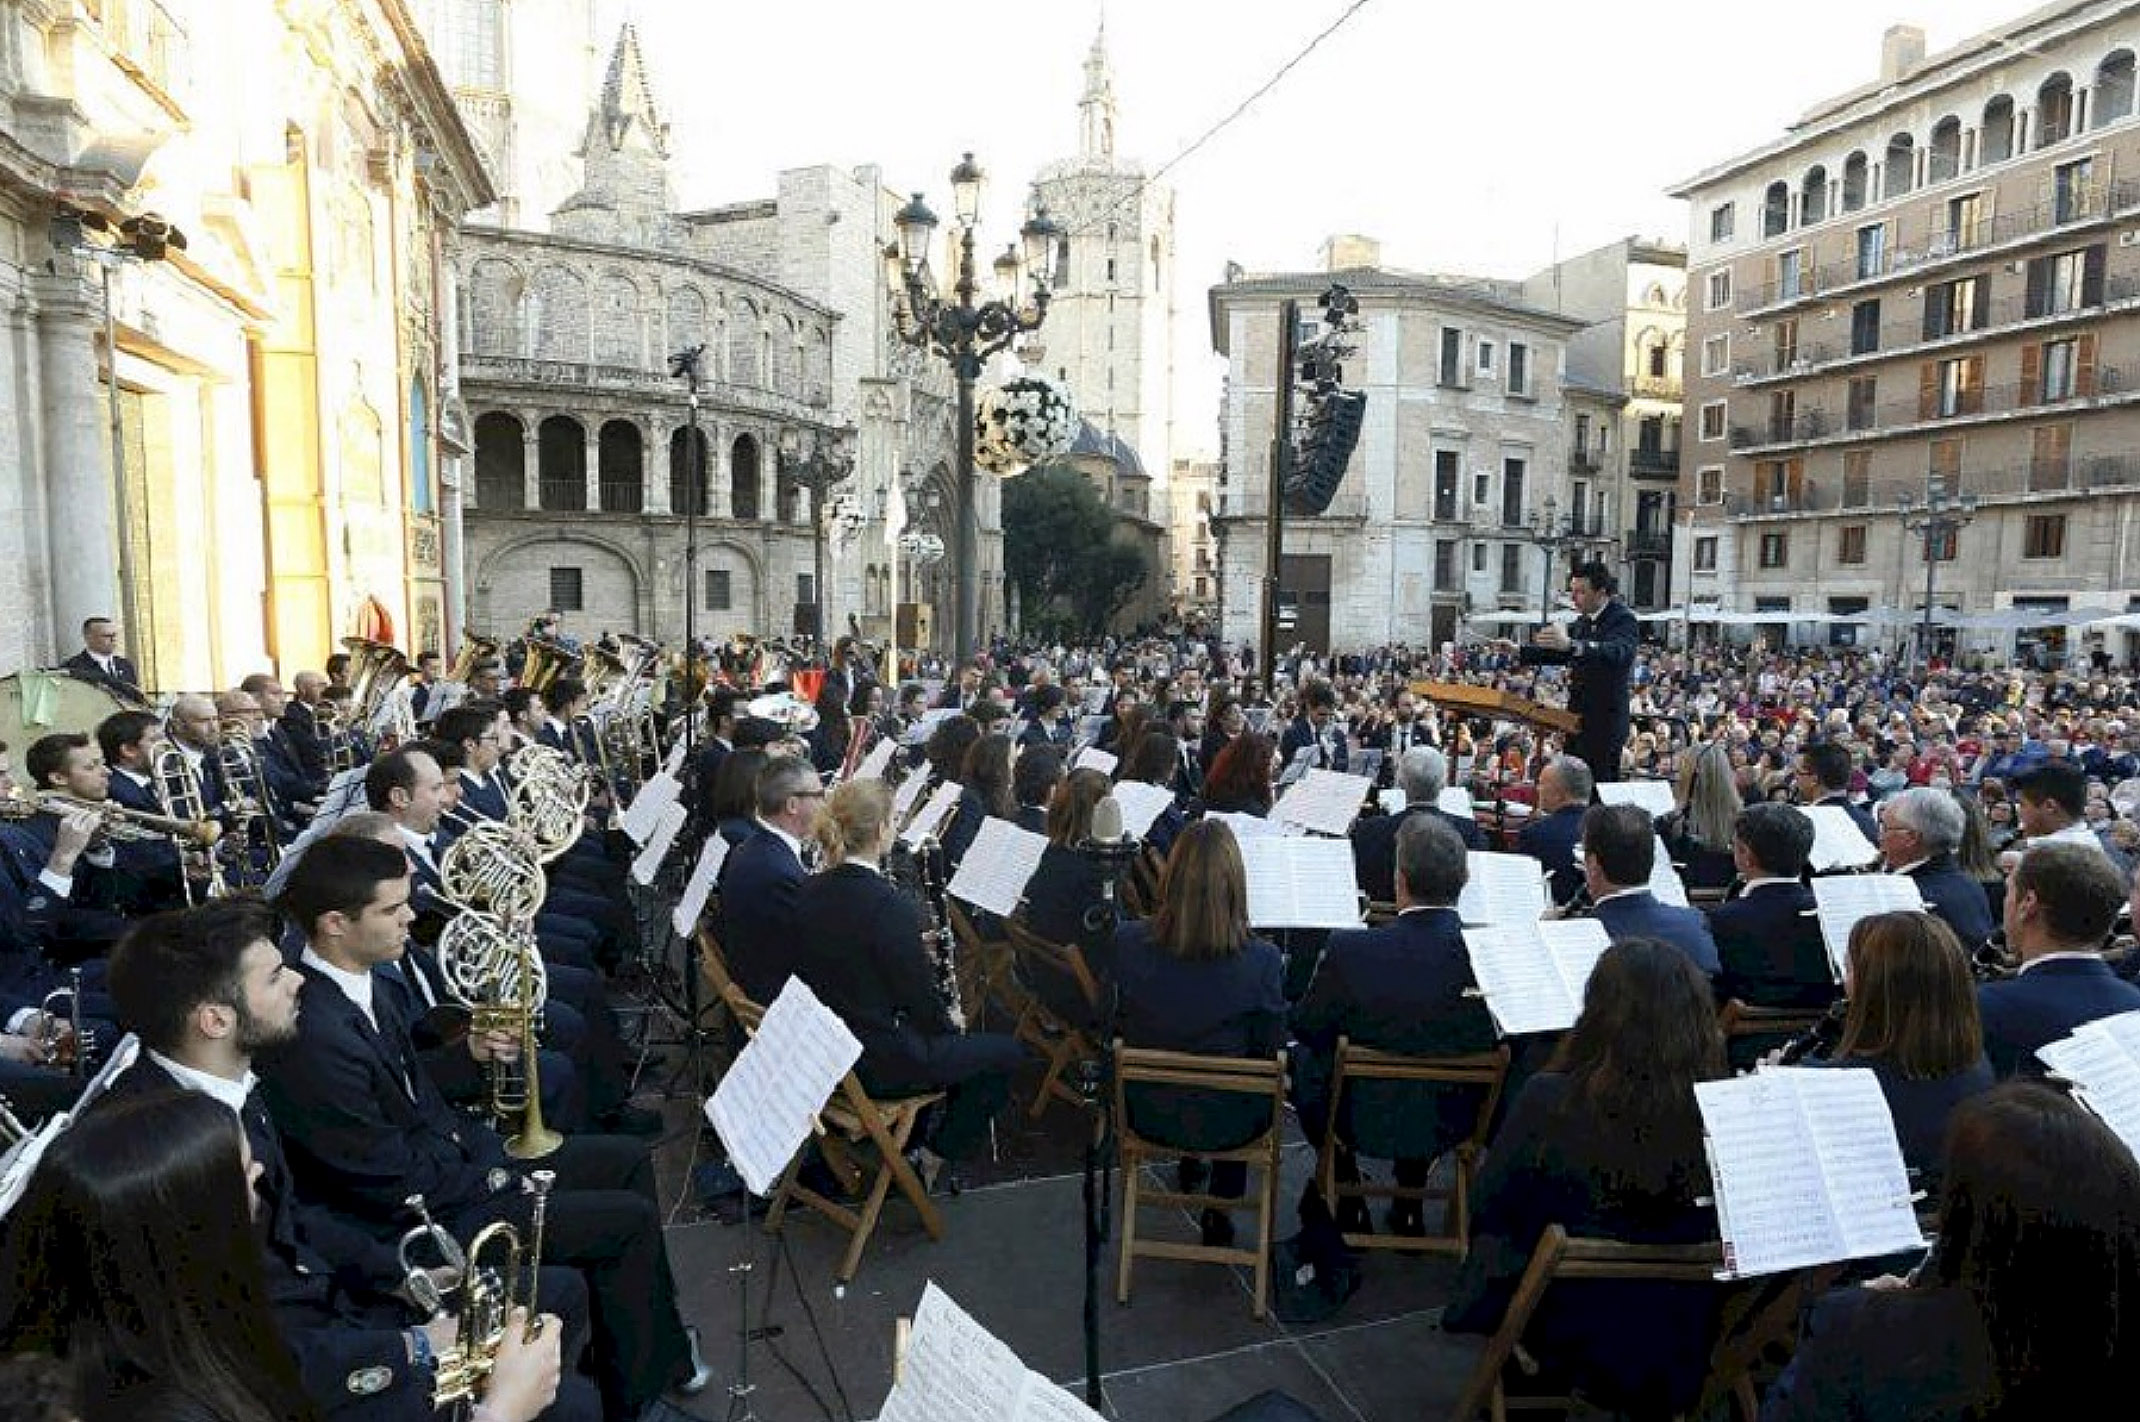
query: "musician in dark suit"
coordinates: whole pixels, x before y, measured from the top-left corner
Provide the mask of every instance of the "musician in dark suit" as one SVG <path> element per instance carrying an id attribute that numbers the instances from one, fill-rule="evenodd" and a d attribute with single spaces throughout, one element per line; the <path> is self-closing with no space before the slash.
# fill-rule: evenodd
<path id="1" fill-rule="evenodd" d="M 1764 802 L 1741 810 L 1734 827 L 1734 856 L 1742 887 L 1737 897 L 1713 909 L 1707 918 L 1721 967 L 1717 980 L 1718 997 L 1758 1006 L 1823 1008 L 1837 996 L 1838 990 L 1815 912 L 1815 897 L 1802 878 L 1814 837 L 1813 823 L 1796 807 Z"/>
<path id="2" fill-rule="evenodd" d="M 1446 760 L 1438 750 L 1422 744 L 1411 747 L 1398 764 L 1395 783 L 1405 796 L 1406 806 L 1398 812 L 1365 817 L 1356 823 L 1350 834 L 1358 886 L 1373 902 L 1391 903 L 1397 891 L 1394 870 L 1397 842 L 1403 827 L 1418 819 L 1442 824 L 1451 830 L 1466 849 L 1484 851 L 1488 846 L 1475 820 L 1442 812 L 1437 802 L 1446 784 Z"/>
<path id="3" fill-rule="evenodd" d="M 1530 644 L 1517 649 L 1521 664 L 1568 667 L 1568 709 L 1581 717 L 1580 728 L 1566 743 L 1566 752 L 1583 760 L 1597 781 L 1616 782 L 1621 779 L 1622 754 L 1630 727 L 1629 685 L 1639 641 L 1637 618 L 1617 597 L 1617 581 L 1601 561 L 1581 564 L 1568 576 L 1568 591 L 1579 615 L 1569 628 L 1551 622 L 1534 633 Z"/>
<path id="4" fill-rule="evenodd" d="M 731 687 L 715 687 L 708 695 L 703 731 L 698 738 L 691 783 L 695 787 L 697 819 L 702 826 L 711 826 L 720 822 L 712 803 L 722 763 L 735 749 L 733 742 L 737 726 L 738 693 Z"/>
<path id="5" fill-rule="evenodd" d="M 38 941 L 45 954 L 59 967 L 101 957 L 126 930 L 126 886 L 115 849 L 98 835 L 72 859 L 71 868 L 55 872 L 53 866 L 68 858 L 64 847 L 73 840 L 62 821 L 78 818 L 79 813 L 48 810 L 0 827 L 0 838 L 25 889 L 45 888 L 52 898 Z M 84 734 L 61 732 L 43 736 L 30 746 L 24 760 L 25 776 L 38 792 L 55 792 L 92 806 L 108 801 L 110 775 L 97 744 Z"/>
<path id="6" fill-rule="evenodd" d="M 1834 806 L 1843 809 L 1868 841 L 1877 843 L 1879 831 L 1871 813 L 1850 798 L 1850 783 L 1854 765 L 1850 751 L 1842 745 L 1829 741 L 1818 741 L 1803 747 L 1795 767 L 1796 791 L 1801 804 Z"/>
<path id="7" fill-rule="evenodd" d="M 1051 746 L 1028 746 L 1020 751 L 1013 769 L 1013 793 L 1018 805 L 1016 823 L 1031 832 L 1046 835 L 1048 809 L 1057 786 L 1064 779 L 1064 755 Z"/>
<path id="8" fill-rule="evenodd" d="M 425 1422 L 433 1415 L 430 1378 L 408 1359 L 424 1345 L 410 1335 L 422 1330 L 436 1353 L 452 1325 L 423 1327 L 395 1246 L 299 1196 L 280 1138 L 254 1086 L 253 1055 L 295 1038 L 303 979 L 275 944 L 275 914 L 257 899 L 235 897 L 145 920 L 114 953 L 110 982 L 124 1020 L 140 1039 L 144 1054 L 92 1108 L 104 1113 L 124 1102 L 167 1096 L 174 1088 L 217 1101 L 236 1115 L 259 1172 L 253 1183 L 271 1308 L 297 1356 L 309 1395 L 321 1400 L 329 1417 Z M 587 1315 L 584 1285 L 573 1270 L 546 1267 L 540 1288 L 542 1304 L 565 1319 L 576 1355 Z M 567 1377 L 561 1405 L 546 1416 L 598 1418 L 600 1401 L 590 1383 Z"/>
<path id="9" fill-rule="evenodd" d="M 1584 818 L 1594 792 L 1594 779 L 1589 764 L 1574 756 L 1561 756 L 1549 761 L 1538 775 L 1536 815 L 1518 833 L 1516 851 L 1537 860 L 1550 876 L 1549 894 L 1556 905 L 1567 905 L 1584 885 L 1580 851 Z"/>
<path id="10" fill-rule="evenodd" d="M 1698 969 L 1713 979 L 1720 970 L 1718 952 L 1704 915 L 1698 910 L 1660 903 L 1648 888 L 1655 865 L 1656 836 L 1652 817 L 1638 805 L 1595 805 L 1584 815 L 1582 844 L 1585 881 L 1593 901 L 1593 912 L 1615 942 L 1635 938 L 1655 939 L 1680 949 Z"/>
<path id="11" fill-rule="evenodd" d="M 1041 746 L 1050 747 L 1066 757 L 1071 752 L 1073 728 L 1066 694 L 1061 686 L 1050 684 L 1039 687 L 1032 695 L 1030 719 L 1019 737 L 1018 745 L 1022 751 Z"/>
<path id="12" fill-rule="evenodd" d="M 2013 978 L 1982 984 L 1977 991 L 1987 1054 L 2001 1076 L 2042 1074 L 2035 1049 L 2066 1037 L 2080 1024 L 2140 1008 L 2140 988 L 2117 977 L 2099 953 L 2126 900 L 2125 888 L 2105 855 L 2081 845 L 2043 844 L 2023 854 L 2008 882 L 2003 922 L 2009 949 L 2020 961 Z"/>
<path id="13" fill-rule="evenodd" d="M 1880 1288 L 1846 1287 L 1827 1294 L 1808 1311 L 1794 1358 L 1763 1399 L 1763 1422 L 1826 1422 L 1846 1418 L 2056 1418 L 2102 1410 L 2085 1399 L 2121 1396 L 2140 1360 L 2140 1309 L 2124 1307 L 2140 1296 L 2140 1268 L 2132 1243 L 2131 1219 L 2140 1200 L 2140 1169 L 2110 1129 L 2075 1101 L 2045 1086 L 2010 1082 L 1966 1101 L 1954 1112 L 1944 1208 L 1928 1264 L 1909 1279 Z"/>
<path id="14" fill-rule="evenodd" d="M 106 687 L 123 698 L 139 704 L 145 701 L 138 670 L 131 661 L 118 653 L 119 627 L 112 619 L 92 616 L 82 624 L 83 649 L 67 659 L 61 666 L 77 679 Z"/>
<path id="15" fill-rule="evenodd" d="M 419 1061 L 395 993 L 381 990 L 374 969 L 401 958 L 411 916 L 406 860 L 389 847 L 366 839 L 329 837 L 307 850 L 276 904 L 309 939 L 298 964 L 308 993 L 295 1040 L 263 1062 L 263 1093 L 284 1140 L 298 1189 L 384 1238 L 406 1227 L 404 1198 L 421 1192 L 437 1221 L 460 1239 L 499 1219 L 530 1228 L 523 1168 L 508 1159 L 494 1130 L 453 1112 Z M 678 1318 L 649 1157 L 640 1142 L 576 1134 L 542 1164 L 557 1173 L 546 1234 L 547 1258 L 586 1269 L 595 1299 L 595 1362 L 609 1415 L 634 1416 L 665 1389 L 702 1390 L 711 1375 L 694 1361 L 695 1343 Z M 476 1068 L 516 1044 L 495 1034 L 472 1034 L 467 1049 Z"/>
<path id="16" fill-rule="evenodd" d="M 1298 1049 L 1290 1060 L 1293 1100 L 1308 1140 L 1319 1147 L 1330 1124 L 1330 1083 L 1339 1036 L 1357 1046 L 1410 1055 L 1456 1055 L 1490 1051 L 1496 1042 L 1493 1022 L 1479 999 L 1455 904 L 1467 879 L 1467 847 L 1442 816 L 1404 815 L 1393 846 L 1396 919 L 1385 927 L 1331 932 L 1307 990 L 1291 1014 Z M 1419 1154 L 1396 1159 L 1397 1182 L 1405 1186 L 1424 1186 L 1432 1159 L 1470 1136 L 1478 1110 L 1477 1092 L 1461 1088 L 1416 1087 L 1364 1105 L 1356 1092 L 1339 1123 L 1338 1176 L 1349 1183 L 1360 1179 L 1352 1142 L 1374 1142 L 1401 1133 L 1421 1145 Z M 1395 1233 L 1424 1233 L 1418 1201 L 1393 1205 L 1389 1228 Z M 1364 1203 L 1347 1201 L 1355 1217 L 1339 1221 L 1341 1229 L 1356 1233 L 1367 1224 Z M 1371 1097 L 1387 1088 L 1372 1084 L 1364 1089 Z M 1418 746 L 1411 756 L 1439 754 Z"/>
<path id="17" fill-rule="evenodd" d="M 160 723 L 151 712 L 131 711 L 112 714 L 97 726 L 96 739 L 110 773 L 109 799 L 128 809 L 155 815 L 164 814 L 152 773 L 149 744 Z M 128 916 L 140 916 L 184 905 L 185 895 L 178 851 L 169 838 L 114 844 L 115 869 L 121 880 L 119 903 Z"/>
<path id="18" fill-rule="evenodd" d="M 882 780 L 849 781 L 835 788 L 818 820 L 815 837 L 829 867 L 806 883 L 797 897 L 791 948 L 794 972 L 852 1030 L 864 1048 L 856 1072 L 872 1096 L 902 1096 L 942 1090 L 947 1097 L 913 1163 L 927 1182 L 945 1162 L 961 1159 L 985 1141 L 989 1122 L 1008 1096 L 1009 1075 L 1025 1059 L 1024 1047 L 1009 1034 L 961 1033 L 950 1018 L 957 988 L 946 985 L 926 944 L 921 909 L 895 887 L 878 866 L 897 835 L 891 817 L 891 790 Z"/>
<path id="19" fill-rule="evenodd" d="M 1216 1056 L 1269 1057 L 1284 1046 L 1287 1014 L 1284 957 L 1273 943 L 1253 936 L 1248 921 L 1245 870 L 1233 833 L 1223 822 L 1205 819 L 1187 827 L 1177 840 L 1161 877 L 1158 910 L 1151 919 L 1125 923 L 1093 963 L 1095 975 L 1116 1004 L 1116 1034 L 1126 1045 Z M 1186 1149 L 1227 1149 L 1254 1139 L 1269 1127 L 1268 1107 L 1241 1097 L 1214 1102 L 1174 1088 L 1155 1087 L 1132 1095 L 1127 1104 L 1133 1126 L 1148 1139 Z M 1220 1162 L 1211 1167 L 1210 1194 L 1231 1199 L 1246 1191 L 1246 1166 L 1239 1162 Z M 1200 1221 L 1204 1243 L 1223 1246 L 1235 1237 L 1230 1214 L 1207 1207 Z"/>
<path id="20" fill-rule="evenodd" d="M 1103 902 L 1103 874 L 1093 859 L 1076 851 L 1078 845 L 1091 839 L 1094 806 L 1111 791 L 1106 774 L 1087 767 L 1072 772 L 1054 789 L 1045 831 L 1050 842 L 1026 888 L 1020 916 L 1033 933 L 1052 944 L 1082 944 L 1090 955 L 1112 931 L 1099 912 Z"/>
<path id="21" fill-rule="evenodd" d="M 719 873 L 720 904 L 718 934 L 731 973 L 748 997 L 762 1005 L 770 1005 L 797 964 L 800 945 L 795 938 L 796 906 L 808 872 L 803 862 L 803 844 L 827 792 L 809 765 L 785 758 L 768 759 L 757 778 L 756 795 L 758 832 L 732 848 Z"/>
<path id="22" fill-rule="evenodd" d="M 1306 767 L 1345 771 L 1348 766 L 1348 754 L 1342 721 L 1336 715 L 1336 699 L 1332 688 L 1325 682 L 1313 682 L 1303 688 L 1300 698 L 1300 714 L 1288 724 L 1280 742 L 1280 764 L 1289 769 L 1302 749 L 1312 749 L 1305 762 Z"/>
<path id="23" fill-rule="evenodd" d="M 1988 941 L 1994 926 L 1985 885 L 1962 871 L 1955 860 L 1966 823 L 1966 812 L 1950 792 L 1932 787 L 1911 787 L 1888 798 L 1879 805 L 1877 842 L 1886 872 L 1905 875 L 1914 881 L 1925 902 L 1954 932 L 1966 954 L 1972 955 Z"/>
<path id="24" fill-rule="evenodd" d="M 323 791 L 329 779 L 328 744 L 318 725 L 317 712 L 323 701 L 329 681 L 319 672 L 298 672 L 293 679 L 294 694 L 284 707 L 281 720 L 291 748 L 307 781 Z"/>

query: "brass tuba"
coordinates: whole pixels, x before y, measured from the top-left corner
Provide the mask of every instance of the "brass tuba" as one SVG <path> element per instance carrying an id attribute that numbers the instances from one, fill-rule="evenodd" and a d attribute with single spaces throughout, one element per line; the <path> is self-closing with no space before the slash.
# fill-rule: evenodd
<path id="1" fill-rule="evenodd" d="M 448 681 L 465 684 L 478 664 L 498 657 L 501 647 L 500 641 L 483 636 L 464 626 L 461 645 L 454 662 L 444 678 Z"/>
<path id="2" fill-rule="evenodd" d="M 524 642 L 525 659 L 518 680 L 520 685 L 540 694 L 561 677 L 578 674 L 580 657 L 555 640 L 529 635 Z"/>
<path id="3" fill-rule="evenodd" d="M 352 714 L 357 726 L 369 726 L 385 704 L 388 695 L 401 684 L 411 669 L 403 653 L 387 644 L 353 636 L 342 639 L 342 645 L 350 656 L 348 683 L 351 689 Z"/>
<path id="4" fill-rule="evenodd" d="M 591 705 L 608 705 L 632 684 L 633 671 L 623 658 L 598 644 L 589 643 L 582 649 L 580 675 L 586 686 Z"/>

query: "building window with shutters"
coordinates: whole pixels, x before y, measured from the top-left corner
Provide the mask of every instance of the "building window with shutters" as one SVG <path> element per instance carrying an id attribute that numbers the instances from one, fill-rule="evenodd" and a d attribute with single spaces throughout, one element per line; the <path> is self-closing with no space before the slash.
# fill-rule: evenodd
<path id="1" fill-rule="evenodd" d="M 2096 366 L 2095 337 L 2090 333 L 2027 345 L 2022 350 L 2022 394 L 2025 402 L 2046 403 L 2093 396 L 2096 392 Z"/>
<path id="2" fill-rule="evenodd" d="M 577 567 L 552 567 L 549 571 L 549 609 L 561 613 L 584 611 L 583 570 Z"/>
<path id="3" fill-rule="evenodd" d="M 1880 345 L 1881 303 L 1877 298 L 1856 302 L 1852 308 L 1851 355 L 1861 355 L 1876 352 Z"/>
<path id="4" fill-rule="evenodd" d="M 1922 335 L 1928 341 L 1982 329 L 1988 322 L 1989 281 L 1981 277 L 1971 276 L 1925 287 Z"/>
<path id="5" fill-rule="evenodd" d="M 1924 553 L 1928 561 L 1945 562 L 1954 561 L 1958 554 L 1959 529 L 1950 524 L 1926 530 L 1924 537 Z"/>
<path id="6" fill-rule="evenodd" d="M 1459 455 L 1456 451 L 1440 450 L 1435 453 L 1433 504 L 1433 518 L 1438 522 L 1456 522 L 1459 518 L 1459 484 L 1460 480 Z"/>
<path id="7" fill-rule="evenodd" d="M 1839 530 L 1837 560 L 1840 565 L 1861 565 L 1866 562 L 1867 528 L 1864 524 L 1842 526 Z"/>
<path id="8" fill-rule="evenodd" d="M 2023 557 L 2031 559 L 2057 559 L 2063 557 L 2066 531 L 2066 516 L 2062 514 L 2030 515 L 2026 520 L 2024 530 Z"/>
<path id="9" fill-rule="evenodd" d="M 2029 492 L 2056 492 L 2068 488 L 2073 428 L 2070 423 L 2036 427 L 2032 432 L 2031 462 L 2029 469 Z"/>
<path id="10" fill-rule="evenodd" d="M 1871 453 L 1867 450 L 1846 451 L 1842 458 L 1842 477 L 1841 506 L 1845 508 L 1860 508 L 1868 506 L 1871 501 L 1870 469 Z"/>
<path id="11" fill-rule="evenodd" d="M 1789 565 L 1789 535 L 1781 532 L 1770 532 L 1761 534 L 1758 557 L 1759 567 L 1766 570 L 1783 569 Z"/>
<path id="12" fill-rule="evenodd" d="M 731 611 L 733 606 L 731 569 L 709 569 L 704 572 L 706 609 L 713 611 Z"/>
<path id="13" fill-rule="evenodd" d="M 1873 375 L 1852 377 L 1848 383 L 1847 428 L 1853 431 L 1871 429 L 1875 423 L 1877 380 Z"/>
<path id="14" fill-rule="evenodd" d="M 2098 245 L 2031 260 L 2027 266 L 2025 305 L 2026 316 L 2032 318 L 2080 310 L 2101 304 L 2106 247 Z"/>
<path id="15" fill-rule="evenodd" d="M 1693 556 L 1693 567 L 1696 572 L 1712 572 L 1716 569 L 1718 540 L 1714 537 L 1703 537 L 1695 540 Z"/>
<path id="16" fill-rule="evenodd" d="M 1978 413 L 1982 410 L 1984 357 L 1977 355 L 1927 362 L 1921 366 L 1919 413 L 1921 419 L 1947 418 Z"/>
<path id="17" fill-rule="evenodd" d="M 1503 545 L 1500 590 L 1504 593 L 1516 593 L 1522 591 L 1521 560 L 1521 546 L 1511 543 Z"/>

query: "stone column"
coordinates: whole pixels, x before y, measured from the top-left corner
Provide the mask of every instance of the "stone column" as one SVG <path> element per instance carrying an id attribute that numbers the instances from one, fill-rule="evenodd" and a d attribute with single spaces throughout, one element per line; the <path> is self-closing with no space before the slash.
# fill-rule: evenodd
<path id="1" fill-rule="evenodd" d="M 778 449 L 777 434 L 770 432 L 761 432 L 757 437 L 759 453 L 759 510 L 761 518 L 769 522 L 780 523 L 783 512 L 777 502 L 777 479 Z"/>
<path id="2" fill-rule="evenodd" d="M 732 451 L 726 426 L 705 420 L 702 415 L 701 430 L 707 442 L 708 513 L 714 518 L 727 519 L 733 516 L 731 492 L 731 463 Z"/>
<path id="3" fill-rule="evenodd" d="M 531 419 L 523 421 L 523 502 L 525 510 L 534 511 L 541 509 L 541 490 L 539 424 Z"/>
<path id="4" fill-rule="evenodd" d="M 666 515 L 672 512 L 669 473 L 669 453 L 678 425 L 655 422 L 649 432 L 647 459 L 643 474 L 645 488 L 644 511 L 651 515 Z"/>
<path id="5" fill-rule="evenodd" d="M 38 322 L 39 381 L 44 394 L 42 461 L 46 484 L 46 535 L 50 560 L 52 626 L 61 651 L 71 651 L 76 628 L 91 615 L 120 617 L 125 651 L 138 664 L 150 660 L 136 640 L 142 633 L 121 601 L 113 458 L 108 437 L 109 407 L 95 347 L 103 317 L 89 286 L 81 278 L 67 274 L 32 278 Z M 147 568 L 136 566 L 136 578 L 146 577 Z"/>
<path id="6" fill-rule="evenodd" d="M 591 420 L 584 428 L 585 446 L 585 465 L 583 470 L 585 507 L 589 511 L 597 511 L 601 509 L 599 428 L 598 424 Z"/>

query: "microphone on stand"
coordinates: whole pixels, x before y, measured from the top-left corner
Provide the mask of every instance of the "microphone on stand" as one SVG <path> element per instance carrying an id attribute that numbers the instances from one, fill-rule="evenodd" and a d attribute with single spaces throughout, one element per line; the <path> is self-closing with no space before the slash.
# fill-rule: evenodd
<path id="1" fill-rule="evenodd" d="M 1121 806 L 1111 792 L 1095 803 L 1089 835 L 1074 846 L 1075 852 L 1095 864 L 1102 874 L 1102 902 L 1087 911 L 1085 925 L 1088 932 L 1111 932 L 1118 920 L 1117 893 L 1119 877 L 1142 850 L 1142 840 L 1125 833 Z"/>

